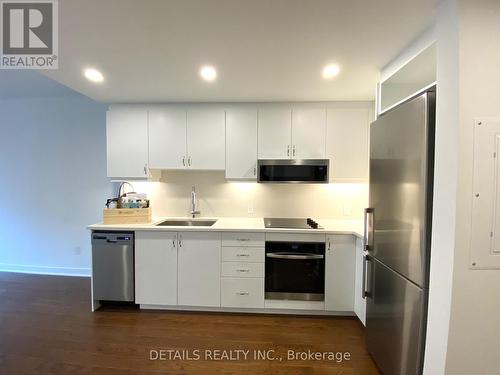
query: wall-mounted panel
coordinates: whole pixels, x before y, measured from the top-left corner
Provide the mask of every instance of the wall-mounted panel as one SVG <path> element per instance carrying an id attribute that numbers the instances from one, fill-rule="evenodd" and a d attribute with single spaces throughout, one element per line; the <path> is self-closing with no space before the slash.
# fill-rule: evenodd
<path id="1" fill-rule="evenodd" d="M 474 269 L 500 269 L 500 118 L 477 119 L 474 124 L 474 153 L 473 176 L 472 217 L 470 252 L 470 267 Z"/>

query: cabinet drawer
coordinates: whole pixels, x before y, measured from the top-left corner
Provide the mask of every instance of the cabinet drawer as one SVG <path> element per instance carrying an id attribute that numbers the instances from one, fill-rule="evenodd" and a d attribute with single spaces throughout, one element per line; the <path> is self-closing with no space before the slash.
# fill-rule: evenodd
<path id="1" fill-rule="evenodd" d="M 222 233 L 222 246 L 227 246 L 250 247 L 265 247 L 265 233 L 256 233 L 234 232 L 229 232 L 227 233 Z"/>
<path id="2" fill-rule="evenodd" d="M 262 278 L 247 279 L 243 278 L 221 278 L 221 306 L 223 307 L 264 308 L 264 279 Z"/>
<path id="3" fill-rule="evenodd" d="M 241 247 L 224 247 L 222 250 L 222 261 L 227 262 L 243 262 L 259 262 L 263 263 L 265 260 L 265 252 L 264 247 Z"/>
<path id="4" fill-rule="evenodd" d="M 222 262 L 222 277 L 233 277 L 264 278 L 264 263 L 230 262 Z"/>

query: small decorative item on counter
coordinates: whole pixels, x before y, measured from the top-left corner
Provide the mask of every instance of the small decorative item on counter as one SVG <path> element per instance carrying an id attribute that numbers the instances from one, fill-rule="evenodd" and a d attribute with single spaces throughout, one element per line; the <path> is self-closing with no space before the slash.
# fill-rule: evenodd
<path id="1" fill-rule="evenodd" d="M 147 223 L 151 223 L 152 219 L 152 212 L 151 208 L 135 209 L 127 208 L 117 209 L 113 209 L 105 208 L 103 211 L 103 220 L 104 224 L 132 224 Z"/>
<path id="2" fill-rule="evenodd" d="M 129 198 L 125 197 L 122 197 L 121 200 L 121 208 L 130 208 L 130 205 Z"/>
<path id="3" fill-rule="evenodd" d="M 119 199 L 117 198 L 110 198 L 112 199 L 107 199 L 106 204 L 105 203 L 106 208 L 111 208 L 109 209 L 118 208 L 118 203 Z"/>
<path id="4" fill-rule="evenodd" d="M 138 200 L 134 198 L 130 198 L 129 201 L 129 208 L 133 209 L 134 208 L 139 208 L 139 202 Z"/>

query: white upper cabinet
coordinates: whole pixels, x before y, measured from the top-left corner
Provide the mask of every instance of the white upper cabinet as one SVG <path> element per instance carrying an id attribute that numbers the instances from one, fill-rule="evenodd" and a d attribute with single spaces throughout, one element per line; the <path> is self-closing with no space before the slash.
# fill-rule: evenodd
<path id="1" fill-rule="evenodd" d="M 113 178 L 147 178 L 149 174 L 148 167 L 148 114 L 146 110 L 134 109 L 114 109 L 107 112 L 106 134 L 107 146 L 107 176 Z"/>
<path id="2" fill-rule="evenodd" d="M 190 109 L 187 113 L 187 166 L 192 169 L 221 170 L 225 170 L 225 111 L 222 109 L 207 109 L 202 108 L 198 109 Z"/>
<path id="3" fill-rule="evenodd" d="M 369 144 L 369 125 L 371 110 L 367 107 L 335 108 L 326 104 L 323 109 L 316 104 L 291 104 L 262 104 L 259 108 L 248 105 L 228 105 L 227 114 L 223 106 L 205 105 L 154 105 L 142 107 L 119 105 L 111 107 L 107 114 L 107 158 L 108 176 L 112 178 L 149 178 L 149 168 L 161 169 L 226 170 L 226 179 L 256 179 L 257 159 L 330 159 L 330 182 L 365 182 L 368 178 Z"/>
<path id="4" fill-rule="evenodd" d="M 369 110 L 366 108 L 330 108 L 327 112 L 326 153 L 326 157 L 330 159 L 330 181 L 364 181 L 368 179 L 369 154 Z"/>
<path id="5" fill-rule="evenodd" d="M 156 108 L 149 111 L 149 163 L 151 168 L 156 169 L 182 169 L 187 166 L 186 155 L 186 111 L 182 109 L 170 107 L 165 107 L 161 108 Z"/>
<path id="6" fill-rule="evenodd" d="M 254 108 L 238 108 L 234 107 L 226 110 L 226 170 L 225 175 L 227 179 L 256 179 L 257 147 L 257 110 Z"/>
<path id="7" fill-rule="evenodd" d="M 292 112 L 291 108 L 281 107 L 259 108 L 258 117 L 258 159 L 287 159 L 291 157 L 291 140 Z"/>
<path id="8" fill-rule="evenodd" d="M 295 159 L 321 159 L 325 158 L 325 146 L 326 124 L 326 108 L 294 108 L 292 114 L 292 146 L 291 157 Z"/>

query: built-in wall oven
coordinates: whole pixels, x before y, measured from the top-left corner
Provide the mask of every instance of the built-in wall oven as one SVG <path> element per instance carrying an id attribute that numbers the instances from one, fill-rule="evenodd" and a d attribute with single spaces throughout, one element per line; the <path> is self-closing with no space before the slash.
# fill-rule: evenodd
<path id="1" fill-rule="evenodd" d="M 325 271 L 325 242 L 298 242 L 266 241 L 265 246 L 265 299 L 271 299 L 313 301 L 324 301 Z"/>

